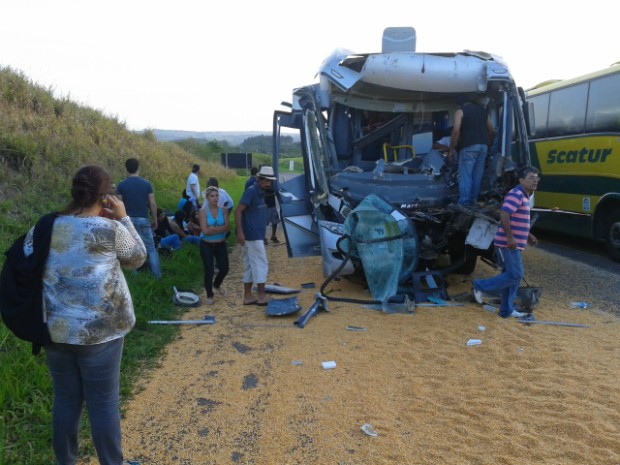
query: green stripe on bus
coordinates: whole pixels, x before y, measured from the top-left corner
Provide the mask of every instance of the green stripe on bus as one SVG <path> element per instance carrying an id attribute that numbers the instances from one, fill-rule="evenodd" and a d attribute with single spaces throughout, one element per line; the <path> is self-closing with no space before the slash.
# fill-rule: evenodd
<path id="1" fill-rule="evenodd" d="M 610 192 L 620 192 L 620 180 L 612 178 L 599 176 L 567 175 L 546 175 L 542 173 L 537 192 L 551 192 L 573 194 L 596 196 L 601 196 Z"/>

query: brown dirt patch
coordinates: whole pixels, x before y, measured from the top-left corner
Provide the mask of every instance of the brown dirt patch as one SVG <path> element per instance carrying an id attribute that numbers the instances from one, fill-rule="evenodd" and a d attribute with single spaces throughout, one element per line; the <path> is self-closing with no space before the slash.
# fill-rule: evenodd
<path id="1" fill-rule="evenodd" d="M 231 252 L 232 272 L 224 284 L 229 296 L 187 313 L 186 319 L 200 319 L 207 314 L 216 316 L 216 324 L 181 328 L 178 339 L 170 345 L 162 364 L 129 405 L 123 424 L 125 454 L 145 465 L 284 464 L 620 464 L 619 318 L 603 311 L 570 309 L 569 302 L 575 300 L 574 289 L 558 270 L 570 277 L 594 272 L 584 265 L 549 264 L 556 258 L 543 251 L 531 249 L 525 253 L 526 270 L 552 269 L 547 275 L 536 274 L 536 284 L 543 286 L 543 298 L 535 313 L 538 319 L 587 324 L 591 327 L 526 326 L 514 320 L 503 320 L 470 302 L 461 307 L 416 308 L 413 315 L 387 314 L 356 304 L 329 302 L 329 313 L 319 313 L 303 330 L 292 325 L 299 315 L 267 318 L 264 307 L 242 305 L 239 250 Z M 285 246 L 269 247 L 270 281 L 297 288 L 303 283 L 316 282 L 316 289 L 304 289 L 297 297 L 305 312 L 323 281 L 320 258 L 287 259 Z M 368 292 L 344 279 L 331 285 L 332 296 L 369 298 Z M 470 290 L 471 278 L 455 275 L 449 281 L 450 296 Z M 481 263 L 473 277 L 495 274 L 494 270 Z M 366 436 L 359 427 L 371 423 L 379 436 Z M 337 368 L 324 371 L 322 361 L 335 360 Z M 469 338 L 482 339 L 482 345 L 467 347 Z M 345 329 L 349 324 L 366 328 L 357 333 Z"/>

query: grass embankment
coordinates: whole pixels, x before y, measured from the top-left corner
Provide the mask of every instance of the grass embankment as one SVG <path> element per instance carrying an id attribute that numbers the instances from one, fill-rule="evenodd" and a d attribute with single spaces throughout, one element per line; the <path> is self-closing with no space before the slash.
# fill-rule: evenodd
<path id="1" fill-rule="evenodd" d="M 55 98 L 52 92 L 32 83 L 22 75 L 11 70 L 0 68 L 0 250 L 4 251 L 17 236 L 27 231 L 41 214 L 63 208 L 68 201 L 71 178 L 81 165 L 98 164 L 106 168 L 117 183 L 126 176 L 124 161 L 133 156 L 141 162 L 140 174 L 153 183 L 158 206 L 174 212 L 192 165 L 199 162 L 201 183 L 205 186 L 207 177 L 215 176 L 235 201 L 239 199 L 245 179 L 219 165 L 219 153 L 199 158 L 171 143 L 158 143 L 151 132 L 136 134 L 127 130 L 125 123 L 90 108 L 82 107 L 66 98 Z M 51 422 L 52 388 L 43 353 L 37 357 L 31 356 L 29 344 L 18 340 L 4 326 L 0 327 L 0 464 L 37 465 L 54 462 L 51 446 Z M 153 280 L 148 272 L 126 275 L 133 298 L 137 319 L 135 329 L 127 336 L 122 367 L 122 393 L 124 401 L 129 397 L 137 379 L 147 375 L 148 369 L 156 365 L 165 346 L 175 335 L 178 327 L 147 324 L 150 319 L 177 319 L 184 310 L 172 304 L 172 288 L 202 290 L 202 266 L 197 247 L 186 247 L 162 259 L 163 278 L 159 281 Z M 87 433 L 81 447 L 85 454 L 93 452 Z"/>

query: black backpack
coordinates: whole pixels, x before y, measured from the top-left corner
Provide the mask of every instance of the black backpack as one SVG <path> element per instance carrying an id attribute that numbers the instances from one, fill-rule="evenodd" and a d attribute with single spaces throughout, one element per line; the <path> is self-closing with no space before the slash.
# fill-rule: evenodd
<path id="1" fill-rule="evenodd" d="M 5 324 L 18 338 L 32 343 L 32 352 L 34 356 L 40 352 L 41 347 L 51 342 L 44 311 L 43 298 L 43 286 L 42 279 L 46 261 L 49 253 L 53 224 L 59 213 L 53 212 L 42 217 L 35 226 L 33 234 L 33 253 L 27 257 L 24 254 L 23 247 L 26 234 L 19 237 L 5 253 L 6 259 L 0 275 L 0 313 Z"/>

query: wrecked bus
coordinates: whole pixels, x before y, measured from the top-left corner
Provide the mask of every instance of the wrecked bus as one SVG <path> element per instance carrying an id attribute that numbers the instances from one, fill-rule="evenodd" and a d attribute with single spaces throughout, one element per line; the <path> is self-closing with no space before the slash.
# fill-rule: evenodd
<path id="1" fill-rule="evenodd" d="M 505 193 L 517 183 L 516 170 L 530 163 L 524 108 L 524 93 L 515 83 L 506 64 L 498 57 L 484 52 L 438 53 L 415 52 L 415 30 L 411 28 L 388 28 L 384 31 L 382 52 L 376 53 L 353 53 L 339 48 L 320 66 L 319 82 L 295 89 L 287 110 L 275 110 L 273 124 L 273 165 L 276 170 L 281 156 L 279 138 L 298 130 L 301 142 L 304 174 L 294 175 L 278 172 L 277 195 L 289 256 L 298 257 L 322 254 L 324 276 L 336 271 L 346 274 L 388 261 L 380 250 L 355 251 L 350 260 L 346 256 L 357 244 L 391 247 L 399 240 L 402 253 L 390 256 L 390 260 L 402 260 L 397 279 L 402 282 L 415 270 L 445 269 L 463 273 L 473 272 L 478 257 L 489 253 L 497 226 L 498 210 Z M 464 95 L 486 107 L 495 128 L 495 140 L 488 156 L 479 204 L 474 208 L 458 207 L 457 167 L 436 145 L 440 137 L 448 134 L 455 113 L 457 97 Z M 390 234 L 381 217 L 353 214 L 363 203 L 366 210 L 375 208 L 394 219 L 400 231 Z M 374 223 L 365 236 L 354 240 L 349 227 L 358 227 L 360 221 Z M 375 275 L 385 273 L 380 267 L 373 269 Z M 348 243 L 343 248 L 342 237 L 347 235 Z"/>

